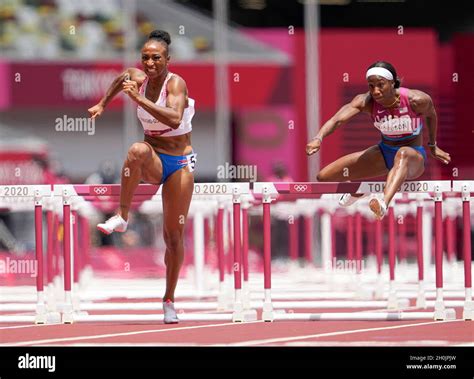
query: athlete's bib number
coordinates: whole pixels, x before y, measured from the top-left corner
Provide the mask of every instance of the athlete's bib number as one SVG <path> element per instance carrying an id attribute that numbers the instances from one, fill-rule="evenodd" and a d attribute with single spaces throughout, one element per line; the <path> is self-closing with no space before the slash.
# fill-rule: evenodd
<path id="1" fill-rule="evenodd" d="M 189 172 L 193 172 L 195 168 L 196 160 L 196 158 L 197 154 L 189 154 L 191 155 L 187 155 L 187 163 L 189 170 Z"/>

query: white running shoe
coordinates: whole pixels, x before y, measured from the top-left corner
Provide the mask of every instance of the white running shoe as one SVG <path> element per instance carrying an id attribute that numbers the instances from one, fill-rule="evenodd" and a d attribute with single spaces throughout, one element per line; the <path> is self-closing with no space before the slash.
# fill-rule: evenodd
<path id="1" fill-rule="evenodd" d="M 170 300 L 169 299 L 164 302 L 163 303 L 164 319 L 164 323 L 167 324 L 175 324 L 179 323 L 179 320 L 177 316 L 176 311 L 174 307 L 174 303 Z"/>
<path id="2" fill-rule="evenodd" d="M 128 222 L 123 219 L 120 215 L 115 215 L 107 220 L 105 223 L 101 223 L 97 225 L 97 228 L 102 232 L 108 235 L 115 231 L 116 232 L 125 232 L 127 229 Z"/>
<path id="3" fill-rule="evenodd" d="M 361 196 L 353 196 L 349 193 L 344 193 L 339 200 L 339 205 L 343 207 L 347 207 L 353 204 L 357 201 L 363 198 L 368 196 L 368 194 L 364 194 Z"/>
<path id="4" fill-rule="evenodd" d="M 380 220 L 384 217 L 387 212 L 387 205 L 386 205 L 384 200 L 376 198 L 374 198 L 370 200 L 369 205 L 370 208 L 374 214 L 376 218 L 376 219 Z"/>

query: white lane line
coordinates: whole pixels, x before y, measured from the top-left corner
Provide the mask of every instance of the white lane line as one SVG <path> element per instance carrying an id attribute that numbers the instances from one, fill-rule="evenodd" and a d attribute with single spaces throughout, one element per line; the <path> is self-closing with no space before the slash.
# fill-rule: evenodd
<path id="1" fill-rule="evenodd" d="M 57 323 L 53 324 L 36 324 L 20 325 L 10 326 L 0 327 L 0 330 L 16 329 L 25 328 L 39 327 L 54 326 L 61 325 L 60 323 Z"/>
<path id="2" fill-rule="evenodd" d="M 176 347 L 199 346 L 203 346 L 202 344 L 194 343 L 159 343 L 161 342 L 149 343 L 142 342 L 134 343 L 88 343 L 83 343 L 60 344 L 56 344 L 34 345 L 37 346 L 62 347 L 119 347 L 126 346 L 133 347 L 142 346 L 146 347 L 150 346 L 161 347 Z"/>
<path id="3" fill-rule="evenodd" d="M 423 346 L 457 346 L 451 344 L 453 343 L 449 341 L 439 340 L 422 340 L 420 341 L 398 341 L 394 342 L 372 341 L 344 341 L 346 342 L 338 341 L 323 341 L 289 342 L 284 344 L 284 346 L 291 347 L 317 347 L 321 346 L 332 347 L 349 347 L 358 346 L 374 347 L 378 347 L 407 346 L 414 346 L 418 347 Z"/>
<path id="4" fill-rule="evenodd" d="M 474 343 L 460 343 L 462 344 L 457 344 L 453 346 L 466 347 L 474 347 Z"/>
<path id="5" fill-rule="evenodd" d="M 251 340 L 243 342 L 234 343 L 226 344 L 216 344 L 211 346 L 252 346 L 275 343 L 293 341 L 315 338 L 344 335 L 367 332 L 398 329 L 426 325 L 438 324 L 459 321 L 465 322 L 461 320 L 448 320 L 444 321 L 437 321 L 422 323 L 403 325 L 385 327 L 373 328 L 359 329 L 342 331 L 325 333 L 308 335 L 294 336 L 285 337 L 268 339 L 256 340 Z"/>
<path id="6" fill-rule="evenodd" d="M 185 327 L 167 328 L 158 329 L 146 330 L 131 332 L 114 333 L 97 335 L 89 336 L 71 337 L 51 339 L 35 340 L 17 342 L 0 344 L 0 346 L 23 346 L 43 344 L 48 344 L 58 342 L 76 341 L 85 340 L 97 339 L 102 338 L 110 338 L 124 336 L 138 335 L 143 334 L 172 332 L 176 331 L 187 330 L 216 327 L 234 325 L 242 325 L 242 323 L 233 323 L 212 324 L 208 325 L 201 325 Z M 256 321 L 252 322 L 247 322 L 246 324 L 250 323 L 263 322 L 261 321 Z"/>

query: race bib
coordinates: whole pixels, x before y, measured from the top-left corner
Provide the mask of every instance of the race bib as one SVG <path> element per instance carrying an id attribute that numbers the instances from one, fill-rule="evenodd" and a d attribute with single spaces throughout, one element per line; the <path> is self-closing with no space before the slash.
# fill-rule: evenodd
<path id="1" fill-rule="evenodd" d="M 189 172 L 193 172 L 195 168 L 196 162 L 197 153 L 193 153 L 186 156 L 187 162 L 187 167 L 189 168 Z"/>

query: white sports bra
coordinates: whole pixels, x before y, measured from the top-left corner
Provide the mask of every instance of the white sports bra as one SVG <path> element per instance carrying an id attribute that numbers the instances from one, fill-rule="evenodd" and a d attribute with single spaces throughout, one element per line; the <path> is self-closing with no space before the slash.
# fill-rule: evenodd
<path id="1" fill-rule="evenodd" d="M 137 115 L 144 129 L 145 135 L 154 136 L 171 137 L 185 134 L 192 131 L 192 126 L 191 122 L 195 112 L 194 104 L 195 104 L 194 99 L 188 98 L 188 107 L 185 108 L 180 126 L 176 129 L 174 129 L 169 126 L 159 121 L 140 106 L 137 107 Z M 174 74 L 169 72 L 162 86 L 158 99 L 155 104 L 162 107 L 166 107 L 167 91 L 167 84 L 169 80 Z M 148 82 L 148 77 L 147 77 L 140 88 L 139 93 L 144 96 L 146 92 L 146 86 Z"/>

